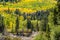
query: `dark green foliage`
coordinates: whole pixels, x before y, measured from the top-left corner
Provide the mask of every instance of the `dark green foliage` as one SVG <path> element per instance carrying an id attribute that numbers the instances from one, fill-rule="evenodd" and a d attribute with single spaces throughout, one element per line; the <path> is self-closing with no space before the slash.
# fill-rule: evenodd
<path id="1" fill-rule="evenodd" d="M 1 3 L 3 0 L 0 0 Z"/>
<path id="2" fill-rule="evenodd" d="M 5 0 L 5 2 L 8 2 L 10 0 Z"/>
<path id="3" fill-rule="evenodd" d="M 60 33 L 59 33 L 55 35 L 55 38 L 56 40 L 60 40 Z"/>
<path id="4" fill-rule="evenodd" d="M 49 11 L 47 10 L 45 11 L 42 10 L 41 12 L 39 11 L 37 13 L 39 14 L 37 14 L 37 18 L 40 18 L 41 21 L 42 21 L 43 25 L 42 25 L 42 29 L 43 31 L 46 31 L 47 25 L 48 25 L 48 16 L 49 16 Z M 43 20 L 43 21 L 42 20 Z"/>
<path id="5" fill-rule="evenodd" d="M 54 23 L 56 26 L 57 22 L 57 16 L 58 12 L 56 11 L 56 7 L 54 10 Z"/>
<path id="6" fill-rule="evenodd" d="M 16 29 L 15 29 L 18 36 L 18 34 L 19 24 L 19 20 L 17 16 L 16 23 Z"/>
<path id="7" fill-rule="evenodd" d="M 4 30 L 4 23 L 3 16 L 0 15 L 0 32 L 3 32 Z"/>
<path id="8" fill-rule="evenodd" d="M 24 20 L 28 19 L 27 18 L 27 14 L 23 13 Z"/>
<path id="9" fill-rule="evenodd" d="M 54 10 L 54 24 L 56 25 L 60 25 L 60 1 L 58 0 L 56 8 Z"/>
<path id="10" fill-rule="evenodd" d="M 15 12 L 15 14 L 20 16 L 21 15 L 19 9 L 16 9 Z"/>
<path id="11" fill-rule="evenodd" d="M 30 29 L 31 29 L 31 22 L 28 18 L 27 23 L 27 28 Z"/>
<path id="12" fill-rule="evenodd" d="M 57 3 L 58 7 L 58 15 L 57 13 L 58 16 L 57 20 L 59 25 L 60 25 L 60 0 L 58 0 L 58 5 Z"/>
<path id="13" fill-rule="evenodd" d="M 37 20 L 40 20 L 41 18 L 41 13 L 42 12 L 38 11 L 37 10 L 36 15 Z"/>
<path id="14" fill-rule="evenodd" d="M 29 19 L 27 19 L 27 29 L 29 29 L 33 30 L 32 23 L 31 25 L 31 20 Z"/>
<path id="15" fill-rule="evenodd" d="M 0 0 L 0 2 L 6 1 L 4 2 L 10 2 L 14 3 L 15 1 L 17 3 L 21 0 Z"/>
<path id="16" fill-rule="evenodd" d="M 3 16 L 0 15 L 0 32 L 4 35 L 8 34 L 6 32 L 5 23 L 4 25 L 4 20 Z"/>
<path id="17" fill-rule="evenodd" d="M 4 2 L 2 1 L 8 2 L 10 0 L 0 0 L 0 2 Z"/>
<path id="18" fill-rule="evenodd" d="M 36 15 L 37 14 L 33 13 L 31 15 L 31 20 L 36 20 Z"/>

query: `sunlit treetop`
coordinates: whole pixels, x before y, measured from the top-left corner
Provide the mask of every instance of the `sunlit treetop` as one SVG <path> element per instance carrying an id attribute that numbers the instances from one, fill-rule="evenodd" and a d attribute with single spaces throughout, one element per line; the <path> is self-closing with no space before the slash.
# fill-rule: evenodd
<path id="1" fill-rule="evenodd" d="M 33 12 L 37 10 L 45 10 L 53 8 L 56 6 L 57 2 L 56 0 L 21 0 L 20 2 L 16 3 L 12 4 L 14 3 L 9 3 L 8 1 L 6 6 L 1 6 L 0 4 L 1 8 L 0 9 L 3 8 L 8 8 L 9 7 L 10 8 L 14 8 L 11 10 L 15 10 L 13 9 L 16 8 L 20 9 L 20 11 L 29 13 Z"/>

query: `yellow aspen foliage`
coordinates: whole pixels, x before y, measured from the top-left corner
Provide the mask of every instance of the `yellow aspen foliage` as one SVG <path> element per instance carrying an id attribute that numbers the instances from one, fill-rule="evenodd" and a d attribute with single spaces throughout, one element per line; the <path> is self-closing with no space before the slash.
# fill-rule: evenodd
<path id="1" fill-rule="evenodd" d="M 7 31 L 10 32 L 11 32 L 13 23 L 11 22 L 8 23 L 11 24 L 7 27 Z"/>
<path id="2" fill-rule="evenodd" d="M 36 12 L 36 10 L 25 8 L 20 8 L 20 11 L 27 13 L 31 13 Z M 29 10 L 29 11 L 28 12 L 28 10 Z"/>
<path id="3" fill-rule="evenodd" d="M 19 17 L 20 20 L 24 20 L 24 17 L 22 16 Z"/>
<path id="4" fill-rule="evenodd" d="M 38 0 L 39 2 L 43 2 L 43 0 Z"/>
<path id="5" fill-rule="evenodd" d="M 42 7 L 42 10 L 46 10 L 46 7 Z"/>
<path id="6" fill-rule="evenodd" d="M 27 19 L 30 19 L 32 17 L 28 16 L 27 15 Z"/>
<path id="7" fill-rule="evenodd" d="M 24 2 L 27 2 L 36 1 L 38 0 L 24 0 Z"/>
<path id="8" fill-rule="evenodd" d="M 13 11 L 17 9 L 15 8 L 8 8 Z"/>

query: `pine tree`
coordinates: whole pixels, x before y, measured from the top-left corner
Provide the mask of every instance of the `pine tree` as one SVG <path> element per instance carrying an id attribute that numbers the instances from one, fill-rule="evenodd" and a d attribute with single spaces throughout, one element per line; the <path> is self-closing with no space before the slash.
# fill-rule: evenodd
<path id="1" fill-rule="evenodd" d="M 57 13 L 59 13 L 55 10 L 58 8 L 55 8 L 54 11 L 54 25 L 57 25 Z"/>
<path id="2" fill-rule="evenodd" d="M 57 4 L 58 2 L 58 13 L 57 16 L 58 14 L 57 21 L 60 26 L 60 0 L 58 0 Z"/>
<path id="3" fill-rule="evenodd" d="M 20 9 L 16 9 L 14 13 L 15 13 L 15 14 L 20 16 L 21 14 L 19 10 Z"/>
<path id="4" fill-rule="evenodd" d="M 31 27 L 31 22 L 28 18 L 27 20 L 27 28 L 30 29 Z"/>
<path id="5" fill-rule="evenodd" d="M 27 18 L 27 14 L 25 13 L 23 13 L 24 20 L 28 19 Z"/>
<path id="6" fill-rule="evenodd" d="M 0 28 L 1 28 L 0 30 L 4 36 L 5 35 L 8 34 L 6 32 L 6 28 L 4 23 L 4 19 L 3 16 L 0 15 Z"/>
<path id="7" fill-rule="evenodd" d="M 30 18 L 28 16 L 27 21 L 27 29 L 29 29 L 33 30 L 33 29 Z"/>
<path id="8" fill-rule="evenodd" d="M 3 18 L 0 14 L 0 29 L 1 27 L 0 32 L 3 32 L 4 28 Z"/>
<path id="9" fill-rule="evenodd" d="M 18 35 L 19 23 L 19 18 L 17 16 L 16 22 L 16 26 L 15 31 L 16 29 L 16 34 Z"/>
<path id="10" fill-rule="evenodd" d="M 60 25 L 60 0 L 58 0 L 57 3 L 57 4 L 54 10 L 54 24 L 56 25 Z"/>

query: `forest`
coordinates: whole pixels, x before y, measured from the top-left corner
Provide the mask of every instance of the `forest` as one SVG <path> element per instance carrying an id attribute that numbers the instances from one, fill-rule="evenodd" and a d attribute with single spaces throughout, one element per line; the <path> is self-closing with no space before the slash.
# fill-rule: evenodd
<path id="1" fill-rule="evenodd" d="M 0 40 L 60 40 L 60 0 L 0 0 Z"/>

